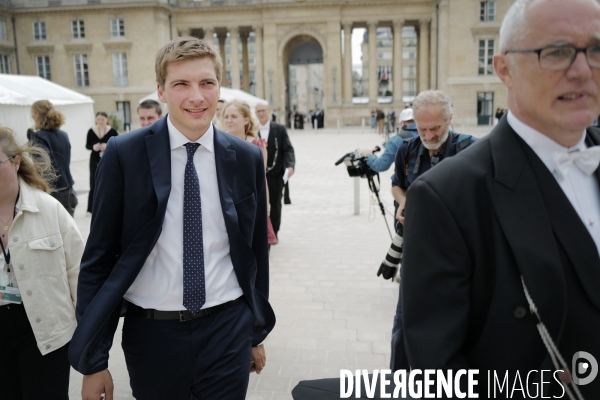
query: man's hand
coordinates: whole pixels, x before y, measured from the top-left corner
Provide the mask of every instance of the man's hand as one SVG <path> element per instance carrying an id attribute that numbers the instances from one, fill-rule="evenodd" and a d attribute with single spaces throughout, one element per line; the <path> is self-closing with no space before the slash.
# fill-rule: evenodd
<path id="1" fill-rule="evenodd" d="M 255 372 L 259 375 L 266 364 L 266 356 L 263 344 L 251 348 L 251 356 L 250 373 Z"/>
<path id="2" fill-rule="evenodd" d="M 405 220 L 404 215 L 405 204 L 400 204 L 397 211 L 396 218 L 400 223 L 404 225 Z"/>
<path id="3" fill-rule="evenodd" d="M 82 400 L 113 400 L 113 395 L 114 387 L 112 377 L 108 369 L 96 373 L 83 376 L 82 389 Z M 105 397 L 101 397 L 103 393 Z"/>
<path id="4" fill-rule="evenodd" d="M 294 173 L 294 168 L 290 167 L 287 168 L 288 174 L 288 181 L 291 178 Z"/>

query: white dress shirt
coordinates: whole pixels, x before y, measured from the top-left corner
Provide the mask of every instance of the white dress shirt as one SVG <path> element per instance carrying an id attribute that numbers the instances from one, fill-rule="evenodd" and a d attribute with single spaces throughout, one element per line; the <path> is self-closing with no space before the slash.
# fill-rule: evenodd
<path id="1" fill-rule="evenodd" d="M 266 141 L 268 141 L 268 139 L 270 131 L 270 121 L 265 125 L 261 125 L 259 121 L 259 129 L 260 137 Z"/>
<path id="2" fill-rule="evenodd" d="M 519 120 L 509 111 L 507 118 L 510 125 L 515 131 L 533 150 L 554 176 L 561 188 L 593 238 L 600 254 L 600 189 L 595 174 L 587 175 L 574 165 L 569 170 L 568 174 L 563 179 L 558 171 L 552 153 L 565 153 L 575 150 L 585 150 L 587 147 L 585 143 L 586 131 L 582 131 L 582 136 L 579 142 L 570 148 L 564 147 L 540 132 L 528 126 Z"/>
<path id="3" fill-rule="evenodd" d="M 190 142 L 172 123 L 169 116 L 167 121 L 170 141 L 171 167 L 171 188 L 161 234 L 136 279 L 124 296 L 127 300 L 143 308 L 170 311 L 184 310 L 183 301 L 183 217 L 184 177 L 187 154 L 184 144 Z M 195 142 L 200 144 L 194 156 L 194 163 L 199 180 L 202 209 L 202 227 L 205 275 L 206 301 L 202 309 L 211 307 L 239 298 L 243 292 L 239 285 L 230 256 L 230 246 L 220 202 L 214 151 L 214 132 L 212 124 L 205 134 Z"/>

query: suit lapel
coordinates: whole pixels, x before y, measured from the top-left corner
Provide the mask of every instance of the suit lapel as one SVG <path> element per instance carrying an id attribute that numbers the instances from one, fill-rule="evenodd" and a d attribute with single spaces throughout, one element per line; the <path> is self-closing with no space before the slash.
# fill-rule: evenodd
<path id="1" fill-rule="evenodd" d="M 267 142 L 267 166 L 270 170 L 275 167 L 275 155 L 278 150 L 275 145 L 276 140 L 278 140 L 277 136 L 278 132 L 277 125 L 270 121 L 269 136 Z"/>
<path id="2" fill-rule="evenodd" d="M 168 129 L 166 120 L 169 116 L 166 116 L 153 125 L 151 130 L 152 134 L 145 137 L 147 151 L 154 187 L 158 202 L 157 214 L 164 216 L 171 188 L 171 167 L 170 144 Z"/>
<path id="3" fill-rule="evenodd" d="M 215 128 L 214 129 L 215 159 L 219 193 L 221 201 L 221 207 L 227 224 L 233 222 L 237 225 L 237 216 L 234 205 L 233 196 L 233 183 L 235 174 L 236 154 L 224 133 Z"/>
<path id="4" fill-rule="evenodd" d="M 536 178 L 518 141 L 516 133 L 512 130 L 505 117 L 491 133 L 489 139 L 494 167 L 494 176 L 488 178 L 488 186 L 494 208 L 520 271 L 543 320 L 554 337 L 558 337 L 566 311 L 566 291 L 564 274 L 550 220 Z"/>

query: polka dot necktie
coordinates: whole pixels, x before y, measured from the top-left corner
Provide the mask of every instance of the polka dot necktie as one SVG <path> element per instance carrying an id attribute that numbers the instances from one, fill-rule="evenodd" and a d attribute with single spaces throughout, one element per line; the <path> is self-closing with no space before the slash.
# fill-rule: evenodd
<path id="1" fill-rule="evenodd" d="M 200 144 L 192 142 L 185 144 L 187 152 L 187 162 L 185 168 L 184 193 L 184 227 L 183 234 L 184 238 L 183 271 L 184 294 L 183 295 L 183 306 L 192 314 L 196 314 L 206 302 L 203 244 L 200 189 L 198 176 L 193 161 L 194 155 Z"/>

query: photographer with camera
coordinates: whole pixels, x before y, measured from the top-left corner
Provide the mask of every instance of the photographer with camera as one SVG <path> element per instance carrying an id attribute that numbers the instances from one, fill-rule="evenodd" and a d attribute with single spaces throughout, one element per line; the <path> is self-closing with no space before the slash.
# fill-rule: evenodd
<path id="1" fill-rule="evenodd" d="M 385 152 L 378 158 L 374 153 L 378 151 L 378 146 L 374 149 L 363 149 L 361 152 L 362 156 L 366 158 L 366 162 L 369 167 L 376 172 L 386 171 L 393 163 L 398 149 L 405 138 L 411 138 L 417 136 L 416 128 L 414 128 L 414 135 L 404 129 L 408 125 L 404 125 L 409 122 L 414 125 L 412 109 L 405 109 L 401 114 L 401 118 L 402 130 L 400 133 L 393 136 L 385 143 Z M 402 122 L 402 118 L 406 119 Z"/>
<path id="2" fill-rule="evenodd" d="M 406 192 L 415 179 L 447 158 L 455 155 L 473 143 L 475 139 L 470 135 L 458 134 L 450 130 L 452 111 L 450 99 L 446 94 L 438 90 L 429 90 L 420 93 L 413 102 L 413 112 L 418 132 L 418 136 L 402 142 L 396 155 L 395 162 L 395 173 L 392 177 L 392 193 L 395 200 L 399 205 L 396 215 L 397 223 L 396 229 L 399 234 L 394 237 L 392 245 L 382 266 L 380 272 L 385 266 L 389 267 L 390 259 L 396 259 L 400 262 L 406 197 Z M 404 346 L 402 323 L 402 306 L 401 297 L 402 285 L 400 285 L 400 293 L 392 333 L 392 344 L 391 367 L 392 371 L 409 368 L 408 360 Z"/>

